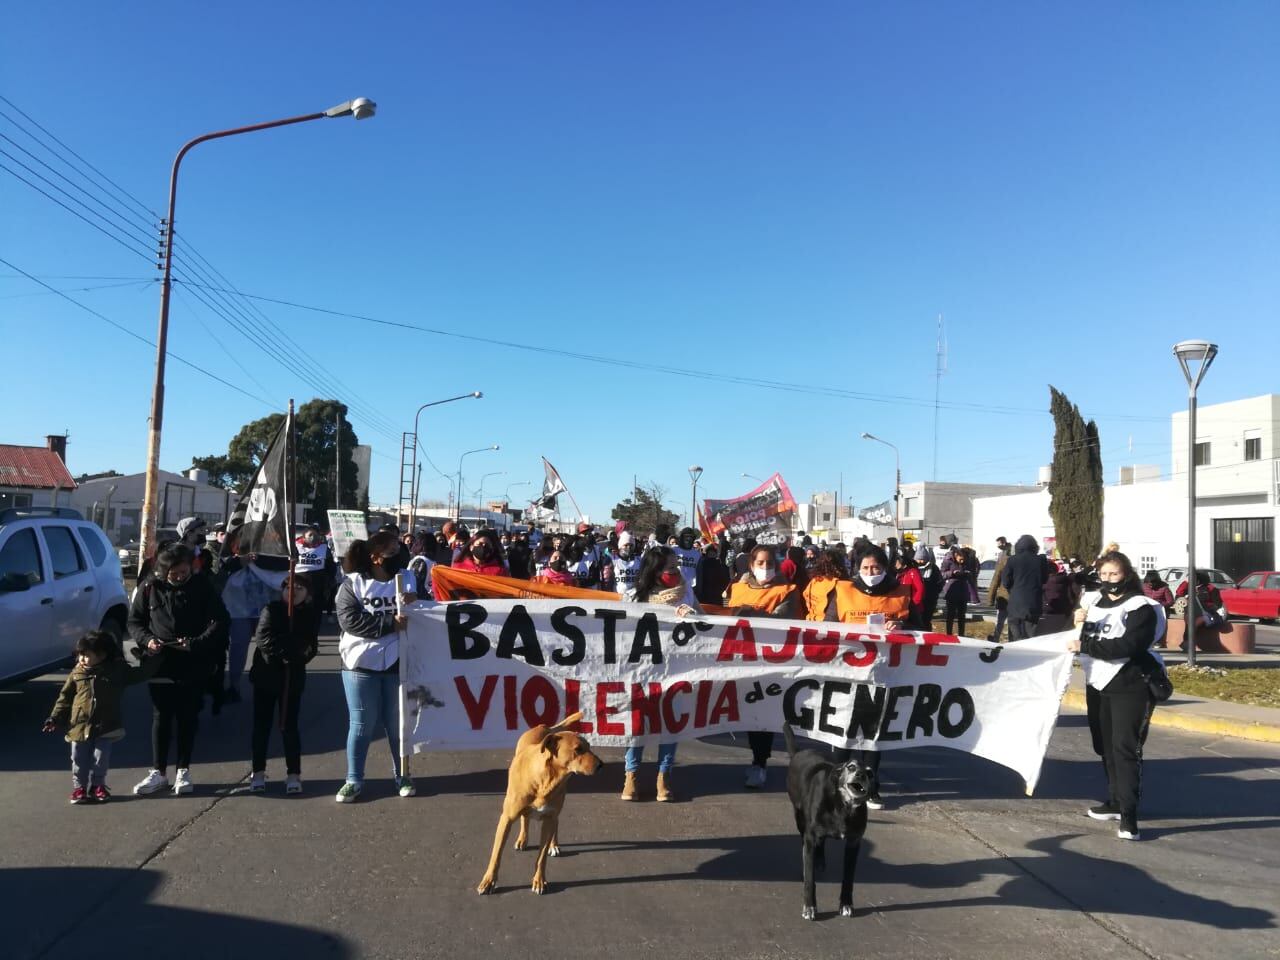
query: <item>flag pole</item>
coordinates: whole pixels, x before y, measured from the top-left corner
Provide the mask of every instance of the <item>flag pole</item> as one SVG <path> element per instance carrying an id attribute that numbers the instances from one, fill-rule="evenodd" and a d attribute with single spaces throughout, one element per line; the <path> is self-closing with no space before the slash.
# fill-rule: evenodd
<path id="1" fill-rule="evenodd" d="M 296 494 L 296 453 L 294 441 L 294 398 L 289 398 L 286 427 L 285 469 L 284 476 L 286 508 L 286 533 L 289 570 L 287 580 L 289 629 L 292 634 L 294 624 L 294 593 L 296 558 L 296 541 L 293 536 L 294 498 Z M 278 726 L 283 734 L 285 727 L 285 716 L 289 693 L 289 667 L 287 663 L 283 673 L 282 694 L 279 705 Z"/>

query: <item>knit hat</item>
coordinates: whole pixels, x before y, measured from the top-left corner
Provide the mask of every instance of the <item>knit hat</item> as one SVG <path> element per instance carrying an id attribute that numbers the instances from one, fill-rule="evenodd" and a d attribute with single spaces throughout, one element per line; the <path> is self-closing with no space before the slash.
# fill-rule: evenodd
<path id="1" fill-rule="evenodd" d="M 625 530 L 618 535 L 617 544 L 620 549 L 633 543 L 633 535 L 628 531 Z"/>
<path id="2" fill-rule="evenodd" d="M 188 534 L 206 527 L 206 521 L 197 517 L 188 517 L 179 521 L 177 525 L 176 530 L 179 539 L 185 539 Z"/>
<path id="3" fill-rule="evenodd" d="M 914 554 L 914 559 L 917 564 L 925 564 L 934 562 L 934 556 L 932 550 L 924 544 L 921 544 L 916 547 Z"/>

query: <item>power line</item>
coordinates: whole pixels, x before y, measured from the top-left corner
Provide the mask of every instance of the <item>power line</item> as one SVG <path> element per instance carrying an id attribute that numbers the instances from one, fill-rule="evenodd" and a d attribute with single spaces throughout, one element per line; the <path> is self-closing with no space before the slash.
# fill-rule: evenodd
<path id="1" fill-rule="evenodd" d="M 155 278 L 140 280 L 132 280 L 116 283 L 67 288 L 60 291 L 52 291 L 56 293 L 90 292 L 102 290 L 155 284 Z M 0 296 L 0 300 L 6 300 L 45 296 L 51 295 L 49 291 L 34 291 L 32 292 Z"/>
<path id="2" fill-rule="evenodd" d="M 22 275 L 84 311 L 94 316 L 130 337 L 141 342 L 155 350 L 155 343 L 99 312 L 51 286 L 4 258 L 0 258 L 0 263 Z M 206 376 L 240 393 L 273 409 L 275 405 L 268 401 L 174 353 L 169 351 L 168 356 Z"/>

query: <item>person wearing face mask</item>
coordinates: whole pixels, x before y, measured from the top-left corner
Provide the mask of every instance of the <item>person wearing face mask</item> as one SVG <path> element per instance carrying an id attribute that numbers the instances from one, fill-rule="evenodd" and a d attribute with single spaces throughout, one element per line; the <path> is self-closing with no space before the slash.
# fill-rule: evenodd
<path id="1" fill-rule="evenodd" d="M 619 594 L 623 601 L 635 600 L 636 584 L 644 557 L 636 551 L 633 535 L 625 529 L 618 537 L 617 550 L 612 556 L 613 590 Z"/>
<path id="2" fill-rule="evenodd" d="M 776 555 L 772 546 L 760 544 L 752 548 L 748 558 L 747 573 L 731 586 L 726 605 L 738 616 L 758 616 L 763 615 L 785 619 L 795 619 L 804 616 L 800 604 L 801 598 L 794 584 L 788 583 L 780 577 Z M 771 755 L 774 735 L 772 731 L 750 731 L 747 736 L 752 753 L 752 763 L 746 770 L 744 786 L 749 789 L 761 789 L 766 783 L 766 764 Z"/>
<path id="3" fill-rule="evenodd" d="M 192 552 L 192 575 L 211 578 L 215 572 L 214 565 L 215 553 L 207 548 L 207 523 L 198 517 L 188 517 L 179 521 L 176 527 L 178 542 L 188 547 Z"/>
<path id="4" fill-rule="evenodd" d="M 135 795 L 149 795 L 170 787 L 167 772 L 170 738 L 176 733 L 177 770 L 172 790 L 176 796 L 193 792 L 190 769 L 198 718 L 206 688 L 226 653 L 229 616 L 209 578 L 192 576 L 193 551 L 179 542 L 165 548 L 157 555 L 152 576 L 139 587 L 129 611 L 128 632 L 137 647 L 161 660 L 148 685 L 153 705 L 152 766 L 147 776 L 133 788 Z"/>
<path id="5" fill-rule="evenodd" d="M 836 584 L 836 618 L 843 623 L 867 624 L 873 614 L 883 618 L 884 631 L 915 628 L 921 621 L 922 615 L 919 608 L 913 609 L 911 587 L 899 582 L 890 570 L 887 554 L 878 546 L 872 545 L 856 558 L 854 579 Z M 866 802 L 868 809 L 879 810 L 885 806 L 879 792 L 880 751 L 858 750 L 858 758 L 874 775 L 872 791 Z M 833 753 L 834 762 L 846 763 L 855 752 L 838 748 Z"/>
<path id="6" fill-rule="evenodd" d="M 567 559 L 561 551 L 553 547 L 550 552 L 546 565 L 539 574 L 533 578 L 534 582 L 571 587 L 576 585 L 575 579 L 569 571 L 569 567 Z"/>
<path id="7" fill-rule="evenodd" d="M 679 531 L 676 545 L 673 549 L 679 561 L 683 578 L 690 589 L 690 595 L 696 597 L 700 567 L 703 557 L 701 551 L 696 547 L 697 535 L 696 531 L 690 527 L 685 527 Z"/>
<path id="8" fill-rule="evenodd" d="M 400 797 L 414 797 L 417 788 L 400 767 L 399 730 L 399 631 L 405 627 L 405 617 L 398 613 L 395 574 L 398 570 L 399 540 L 393 532 L 381 532 L 365 541 L 353 541 L 342 561 L 346 576 L 336 598 L 338 624 L 342 631 L 339 643 L 343 688 L 349 714 L 346 779 L 335 798 L 338 803 L 354 803 L 362 793 L 368 749 L 379 724 L 384 728 L 390 750 L 393 776 Z M 408 593 L 402 598 L 405 603 L 415 602 L 416 594 Z"/>
<path id="9" fill-rule="evenodd" d="M 700 606 L 686 603 L 687 586 L 684 581 L 680 558 L 673 548 L 658 547 L 645 553 L 636 582 L 634 600 L 638 603 L 660 604 L 675 607 L 679 616 L 686 616 L 702 613 Z M 674 800 L 671 790 L 670 773 L 676 758 L 677 742 L 658 744 L 658 769 L 655 798 L 659 803 Z M 643 745 L 627 747 L 625 755 L 625 773 L 624 786 L 620 799 L 627 801 L 635 800 L 637 791 L 636 775 L 642 760 Z"/>
<path id="10" fill-rule="evenodd" d="M 453 564 L 455 569 L 492 576 L 508 576 L 507 570 L 502 561 L 497 537 L 492 529 L 481 529 L 469 542 L 467 555 L 463 557 Z"/>
<path id="11" fill-rule="evenodd" d="M 532 576 L 532 556 L 527 537 L 523 534 L 517 534 L 512 540 L 507 552 L 507 561 L 511 577 L 526 580 Z"/>
<path id="12" fill-rule="evenodd" d="M 1083 654 L 1088 720 L 1095 752 L 1103 760 L 1109 799 L 1088 809 L 1086 814 L 1094 820 L 1119 822 L 1118 837 L 1125 840 L 1139 840 L 1138 805 L 1141 791 L 1142 753 L 1155 703 L 1149 688 L 1147 673 L 1164 670 L 1163 662 L 1152 648 L 1163 638 L 1167 625 L 1163 607 L 1143 594 L 1141 583 L 1127 556 L 1117 551 L 1104 554 L 1098 565 L 1099 591 L 1084 595 L 1073 619 L 1082 628 L 1080 638 L 1068 642 L 1067 649 Z"/>
<path id="13" fill-rule="evenodd" d="M 1002 575 L 1002 583 L 1008 590 L 1008 619 L 1009 641 L 1017 641 L 1033 636 L 1044 607 L 1044 584 L 1049 579 L 1050 569 L 1047 559 L 1039 554 L 1039 544 L 1032 535 L 1024 534 L 1016 541 L 1013 556 L 1006 562 Z"/>
<path id="14" fill-rule="evenodd" d="M 933 619 L 936 613 L 938 601 L 942 593 L 944 584 L 941 572 L 936 563 L 933 551 L 921 543 L 914 551 L 915 564 L 924 586 L 924 593 L 919 615 L 922 630 L 929 632 L 933 631 Z"/>
<path id="15" fill-rule="evenodd" d="M 574 580 L 574 585 L 582 589 L 599 589 L 602 581 L 602 556 L 594 541 L 593 535 L 587 532 L 569 540 L 564 549 L 568 564 L 568 569 Z"/>

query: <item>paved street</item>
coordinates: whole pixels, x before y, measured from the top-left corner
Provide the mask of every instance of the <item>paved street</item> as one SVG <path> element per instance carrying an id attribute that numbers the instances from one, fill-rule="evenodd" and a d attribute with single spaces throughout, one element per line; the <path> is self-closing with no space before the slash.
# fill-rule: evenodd
<path id="1" fill-rule="evenodd" d="M 346 715 L 330 641 L 311 675 L 303 709 L 305 797 L 285 799 L 277 760 L 267 796 L 246 795 L 249 704 L 201 720 L 193 797 L 132 799 L 128 789 L 145 771 L 150 707 L 144 690 L 129 692 L 129 737 L 118 747 L 112 780 L 118 799 L 101 808 L 69 807 L 65 743 L 37 732 L 59 686 L 55 676 L 0 693 L 0 722 L 7 734 L 0 762 L 0 896 L 9 940 L 2 955 L 20 960 L 173 949 L 185 956 L 410 957 L 451 956 L 593 957 L 653 950 L 663 957 L 1277 957 L 1280 948 L 1280 746 L 1153 730 L 1148 747 L 1142 843 L 1131 844 L 1081 815 L 1103 782 L 1082 715 L 1063 715 L 1036 798 L 1024 798 L 1015 775 L 975 758 L 937 749 L 890 754 L 883 765 L 891 809 L 872 815 L 850 921 L 836 916 L 836 859 L 819 889 L 819 922 L 800 920 L 799 846 L 777 766 L 763 796 L 740 790 L 745 741 L 683 744 L 677 784 L 693 800 L 669 805 L 618 802 L 621 762 L 573 785 L 560 831 L 566 855 L 549 863 L 550 892 L 539 899 L 528 892 L 533 854 L 508 852 L 495 896 L 473 893 L 488 854 L 508 757 L 494 752 L 417 757 L 421 796 L 400 800 L 385 779 L 373 779 L 359 805 L 339 806 L 331 797 L 342 779 Z M 371 752 L 370 774 L 388 769 L 385 742 Z"/>

